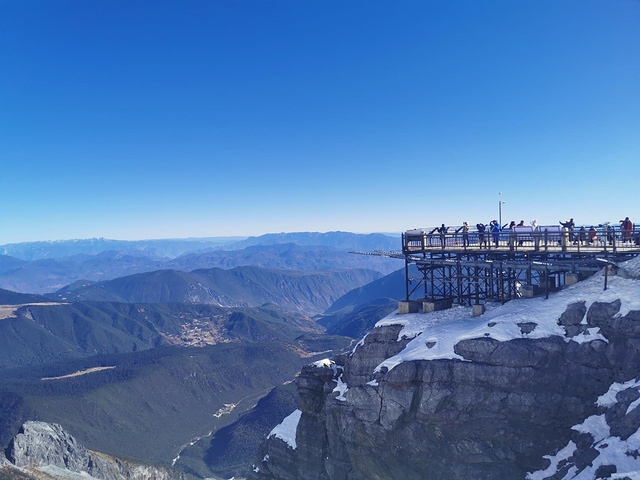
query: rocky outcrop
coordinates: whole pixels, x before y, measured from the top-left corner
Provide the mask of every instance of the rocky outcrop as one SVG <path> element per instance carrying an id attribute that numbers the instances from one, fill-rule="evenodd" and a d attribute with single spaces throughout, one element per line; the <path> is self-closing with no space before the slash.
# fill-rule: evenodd
<path id="1" fill-rule="evenodd" d="M 35 478 L 94 478 L 104 480 L 130 479 L 135 480 L 166 480 L 180 478 L 180 475 L 158 467 L 136 464 L 91 451 L 81 445 L 59 425 L 30 421 L 25 423 L 6 449 L 5 467 L 28 474 Z M 0 458 L 0 468 L 3 463 Z"/>
<path id="2" fill-rule="evenodd" d="M 461 480 L 545 478 L 561 479 L 572 467 L 575 474 L 596 463 L 600 451 L 593 447 L 594 438 L 584 435 L 580 439 L 573 428 L 592 416 L 605 415 L 597 402 L 616 382 L 623 383 L 640 376 L 640 311 L 631 310 L 620 316 L 621 300 L 588 303 L 572 301 L 552 322 L 561 333 L 528 337 L 538 331 L 536 322 L 513 322 L 520 338 L 500 340 L 487 333 L 457 341 L 451 358 L 415 359 L 408 356 L 388 369 L 382 363 L 404 349 L 410 339 L 397 339 L 403 328 L 400 324 L 379 326 L 367 335 L 351 354 L 305 367 L 297 380 L 301 417 L 298 424 L 295 449 L 275 436 L 268 438 L 262 446 L 253 468 L 252 479 L 354 480 L 377 479 L 436 479 Z M 633 416 L 606 414 L 613 435 L 622 437 L 636 434 L 640 425 L 639 410 Z M 581 442 L 573 457 L 564 458 L 562 476 L 555 470 L 542 474 L 550 465 L 549 456 L 563 450 L 571 440 Z M 640 398 L 640 390 L 621 392 L 620 411 Z M 604 478 L 613 467 L 605 462 L 597 474 Z M 430 348 L 438 342 L 426 336 L 423 347 Z M 491 322 L 484 326 L 489 332 L 496 322 Z"/>

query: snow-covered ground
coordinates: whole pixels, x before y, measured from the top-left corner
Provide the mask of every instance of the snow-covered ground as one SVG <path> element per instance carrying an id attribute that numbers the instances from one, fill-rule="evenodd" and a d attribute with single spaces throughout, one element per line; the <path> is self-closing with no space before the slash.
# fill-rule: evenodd
<path id="1" fill-rule="evenodd" d="M 375 371 L 385 367 L 390 370 L 402 362 L 415 360 L 450 359 L 463 359 L 453 351 L 455 344 L 464 339 L 488 337 L 501 341 L 505 341 L 517 338 L 542 338 L 556 335 L 565 336 L 566 330 L 557 321 L 569 304 L 576 302 L 585 302 L 587 309 L 594 302 L 611 302 L 619 298 L 622 302 L 619 315 L 624 316 L 631 310 L 640 310 L 640 280 L 618 276 L 608 276 L 608 290 L 604 290 L 604 275 L 600 272 L 585 280 L 550 295 L 548 300 L 543 297 L 513 300 L 503 305 L 497 304 L 489 304 L 485 313 L 478 317 L 471 317 L 471 307 L 454 307 L 446 310 L 429 313 L 402 314 L 393 313 L 378 322 L 375 326 L 402 325 L 398 338 L 412 338 L 403 351 L 381 363 Z M 581 335 L 566 339 L 581 342 L 597 339 L 607 340 L 599 333 L 599 328 L 590 328 Z M 640 273 L 640 260 L 637 258 L 621 264 L 626 271 L 633 274 Z M 523 333 L 518 323 L 536 323 L 535 329 L 529 333 Z"/>

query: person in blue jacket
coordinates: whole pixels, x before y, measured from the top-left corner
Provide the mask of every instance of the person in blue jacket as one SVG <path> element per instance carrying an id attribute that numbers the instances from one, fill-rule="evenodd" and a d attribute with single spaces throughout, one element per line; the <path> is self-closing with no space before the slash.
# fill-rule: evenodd
<path id="1" fill-rule="evenodd" d="M 501 228 L 499 224 L 496 220 L 492 220 L 490 230 L 492 234 L 492 237 L 496 247 L 500 246 L 499 245 L 500 234 Z"/>

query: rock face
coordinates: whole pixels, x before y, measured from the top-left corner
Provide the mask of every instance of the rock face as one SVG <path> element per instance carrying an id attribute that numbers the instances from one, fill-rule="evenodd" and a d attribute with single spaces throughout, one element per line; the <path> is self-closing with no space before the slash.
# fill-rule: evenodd
<path id="1" fill-rule="evenodd" d="M 89 450 L 78 444 L 74 438 L 62 429 L 61 425 L 30 421 L 24 424 L 20 431 L 11 442 L 6 450 L 5 466 L 22 470 L 30 473 L 35 478 L 39 478 L 38 472 L 54 478 L 75 478 L 80 473 L 82 478 L 94 478 L 108 480 L 128 479 L 143 480 L 179 478 L 179 475 L 157 467 L 136 464 L 111 457 Z"/>
<path id="2" fill-rule="evenodd" d="M 640 376 L 640 310 L 620 315 L 621 301 L 594 302 L 588 306 L 582 301 L 570 303 L 564 313 L 553 321 L 567 333 L 539 338 L 516 338 L 502 342 L 487 336 L 460 340 L 454 345 L 456 357 L 428 360 L 405 360 L 390 370 L 375 367 L 403 349 L 409 340 L 397 338 L 402 326 L 392 325 L 377 327 L 364 338 L 351 355 L 338 356 L 330 363 L 305 366 L 297 381 L 301 417 L 297 428 L 296 449 L 274 436 L 267 438 L 256 458 L 251 479 L 355 480 L 376 479 L 436 479 L 461 480 L 545 478 L 562 479 L 572 466 L 574 474 L 592 465 L 599 452 L 593 445 L 594 437 L 582 434 L 580 446 L 564 459 L 562 476 L 555 470 L 542 474 L 550 465 L 549 457 L 564 448 L 577 434 L 573 427 L 594 416 L 605 414 L 596 401 L 616 382 L 626 382 Z M 628 437 L 639 430 L 640 407 L 630 421 L 622 414 L 607 413 L 612 434 Z M 640 397 L 639 387 L 621 393 L 619 412 Z M 611 474 L 613 466 L 603 463 L 598 474 L 603 478 Z M 537 329 L 534 323 L 521 327 L 522 337 Z M 589 336 L 598 327 L 600 335 Z"/>

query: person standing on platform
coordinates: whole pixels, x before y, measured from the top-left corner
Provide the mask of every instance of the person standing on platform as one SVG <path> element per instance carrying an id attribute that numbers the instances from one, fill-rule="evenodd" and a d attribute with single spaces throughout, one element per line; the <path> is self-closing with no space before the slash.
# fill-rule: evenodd
<path id="1" fill-rule="evenodd" d="M 629 217 L 626 217 L 625 219 L 621 221 L 621 226 L 623 242 L 624 243 L 628 242 L 626 241 L 631 241 L 631 238 L 634 224 L 630 221 Z"/>
<path id="2" fill-rule="evenodd" d="M 569 221 L 565 222 L 559 221 L 560 224 L 564 227 L 568 229 L 569 233 L 569 241 L 573 242 L 574 241 L 574 237 L 573 232 L 575 227 L 575 223 L 573 218 L 572 217 Z"/>
<path id="3" fill-rule="evenodd" d="M 585 225 L 581 226 L 578 232 L 578 241 L 580 245 L 582 245 L 586 243 L 587 237 L 587 231 Z"/>
<path id="4" fill-rule="evenodd" d="M 509 248 L 513 250 L 515 246 L 516 238 L 516 233 L 515 229 L 516 225 L 515 221 L 511 221 L 508 228 L 509 232 Z"/>
<path id="5" fill-rule="evenodd" d="M 524 220 L 521 220 L 518 225 L 515 226 L 520 227 L 524 227 L 526 226 L 524 222 Z M 523 240 L 519 240 L 518 242 L 518 246 L 522 246 L 523 244 Z M 517 237 L 517 233 L 516 231 L 516 235 Z"/>
<path id="6" fill-rule="evenodd" d="M 498 247 L 499 246 L 500 234 L 501 229 L 499 224 L 496 220 L 492 220 L 490 230 L 492 234 L 493 242 L 494 242 L 496 247 Z"/>
<path id="7" fill-rule="evenodd" d="M 485 247 L 487 247 L 486 234 L 486 226 L 482 223 L 477 223 L 476 226 L 478 233 L 478 238 L 479 248 L 482 248 L 483 243 Z"/>
<path id="8" fill-rule="evenodd" d="M 462 231 L 463 245 L 465 248 L 469 246 L 469 227 L 468 222 L 464 221 L 462 227 L 456 231 Z"/>
<path id="9" fill-rule="evenodd" d="M 437 229 L 438 233 L 440 234 L 441 246 L 444 250 L 445 246 L 445 235 L 447 234 L 448 228 L 449 227 L 446 227 L 444 223 L 443 223 L 440 228 Z"/>

